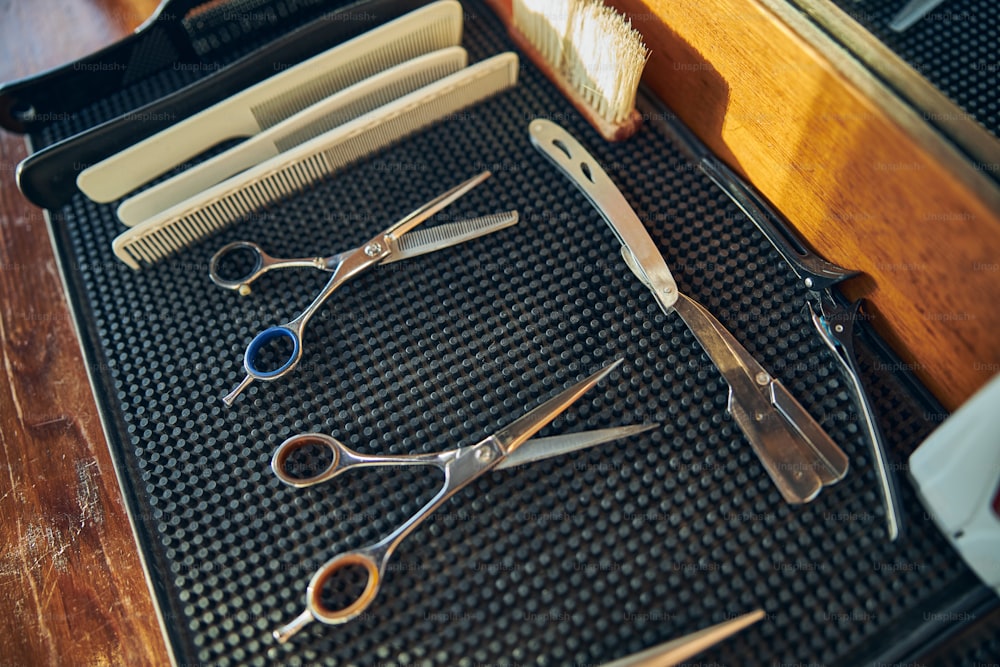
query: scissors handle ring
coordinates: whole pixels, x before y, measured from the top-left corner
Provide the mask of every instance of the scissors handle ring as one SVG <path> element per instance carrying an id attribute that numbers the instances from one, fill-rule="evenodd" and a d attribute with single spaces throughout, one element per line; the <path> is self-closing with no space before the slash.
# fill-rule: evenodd
<path id="1" fill-rule="evenodd" d="M 301 343 L 299 334 L 287 326 L 272 326 L 256 335 L 247 347 L 244 359 L 244 365 L 247 372 L 256 379 L 265 380 L 272 380 L 282 376 L 292 369 L 296 364 L 301 356 Z M 292 350 L 287 360 L 279 367 L 273 370 L 260 370 L 256 365 L 259 354 L 265 345 L 280 338 L 289 338 L 292 342 Z"/>
<path id="2" fill-rule="evenodd" d="M 280 481 L 288 485 L 299 488 L 311 486 L 330 478 L 340 463 L 344 446 L 332 437 L 321 434 L 309 433 L 303 433 L 287 439 L 276 449 L 272 457 L 271 466 L 273 471 Z M 311 445 L 322 445 L 332 453 L 332 459 L 326 467 L 318 473 L 309 477 L 297 477 L 289 474 L 287 464 L 291 455 L 297 451 Z"/>
<path id="3" fill-rule="evenodd" d="M 371 605 L 381 584 L 380 566 L 373 556 L 363 550 L 339 555 L 326 563 L 314 574 L 307 589 L 307 597 L 309 610 L 315 619 L 327 624 L 341 624 L 355 618 Z M 340 609 L 330 609 L 322 602 L 322 589 L 327 580 L 340 570 L 355 565 L 361 565 L 367 571 L 367 581 L 364 589 L 354 602 Z M 375 555 L 385 558 L 384 550 L 378 550 Z"/>
<path id="4" fill-rule="evenodd" d="M 220 248 L 211 258 L 209 268 L 209 274 L 212 281 L 221 287 L 234 290 L 244 289 L 262 273 L 267 256 L 258 244 L 247 241 L 235 241 Z M 245 274 L 233 279 L 227 279 L 221 276 L 218 271 L 218 265 L 225 257 L 241 250 L 249 250 L 254 256 L 254 264 Z"/>

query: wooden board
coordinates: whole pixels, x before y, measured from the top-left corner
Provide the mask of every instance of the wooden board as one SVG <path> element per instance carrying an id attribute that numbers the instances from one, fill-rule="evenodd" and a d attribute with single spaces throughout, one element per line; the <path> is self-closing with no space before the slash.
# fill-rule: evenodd
<path id="1" fill-rule="evenodd" d="M 868 71 L 803 17 L 778 0 L 709 0 L 702 2 L 667 0 L 611 0 L 643 34 L 652 52 L 643 81 L 720 157 L 749 181 L 794 224 L 813 249 L 830 261 L 866 273 L 843 286 L 849 298 L 866 297 L 875 327 L 945 406 L 953 410 L 1000 369 L 1000 243 L 1000 190 L 909 108 L 876 81 Z M 500 16 L 509 17 L 508 0 L 491 2 Z"/>
<path id="2" fill-rule="evenodd" d="M 0 489 L 0 581 L 4 590 L 0 622 L 0 663 L 7 665 L 164 665 L 168 656 L 121 497 L 42 213 L 22 197 L 14 182 L 14 168 L 27 153 L 22 137 L 0 131 L 0 350 L 5 378 L 0 384 L 0 435 L 5 473 Z M 7 57 L 0 61 L 0 80 L 7 81 L 63 63 L 109 43 L 134 28 L 156 8 L 152 0 L 88 3 L 69 0 L 5 3 L 0 8 L 0 35 Z"/>

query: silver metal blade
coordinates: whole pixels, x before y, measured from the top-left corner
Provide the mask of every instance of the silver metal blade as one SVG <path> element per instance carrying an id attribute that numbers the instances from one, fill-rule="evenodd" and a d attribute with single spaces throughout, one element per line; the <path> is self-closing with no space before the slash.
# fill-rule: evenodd
<path id="1" fill-rule="evenodd" d="M 490 171 L 484 171 L 453 188 L 419 207 L 384 231 L 379 236 L 388 236 L 397 239 L 445 208 L 480 184 L 492 175 Z"/>
<path id="2" fill-rule="evenodd" d="M 762 619 L 766 616 L 764 610 L 758 609 L 741 616 L 651 648 L 647 650 L 604 665 L 603 667 L 671 667 L 685 661 L 712 646 Z"/>
<path id="3" fill-rule="evenodd" d="M 631 256 L 634 263 L 630 266 L 644 284 L 652 290 L 665 309 L 672 306 L 677 294 L 677 287 L 673 277 L 662 256 L 645 227 L 618 188 L 598 163 L 576 139 L 560 126 L 548 120 L 536 119 L 529 124 L 529 133 L 532 144 L 561 170 L 581 192 L 590 200 Z"/>
<path id="4" fill-rule="evenodd" d="M 893 30 L 897 32 L 904 31 L 918 21 L 944 1 L 942 0 L 910 0 L 894 17 L 889 26 Z"/>
<path id="5" fill-rule="evenodd" d="M 566 389 L 559 394 L 543 403 L 490 437 L 503 452 L 508 456 L 581 397 L 622 362 L 621 358 L 597 372 Z"/>
<path id="6" fill-rule="evenodd" d="M 509 455 L 498 465 L 496 469 L 507 469 L 566 454 L 648 431 L 657 428 L 659 423 L 634 425 L 586 431 L 543 438 L 536 438 L 529 440 Z"/>
<path id="7" fill-rule="evenodd" d="M 412 231 L 396 240 L 395 249 L 383 263 L 390 263 L 407 259 L 462 243 L 514 225 L 519 221 L 519 213 L 515 210 L 504 212 Z"/>

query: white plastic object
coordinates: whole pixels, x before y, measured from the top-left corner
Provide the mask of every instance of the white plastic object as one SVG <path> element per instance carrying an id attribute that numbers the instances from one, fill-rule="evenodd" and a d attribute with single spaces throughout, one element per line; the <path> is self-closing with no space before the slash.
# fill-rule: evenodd
<path id="1" fill-rule="evenodd" d="M 214 157 L 186 170 L 124 201 L 118 208 L 118 218 L 128 226 L 133 226 L 193 196 L 203 190 L 359 116 L 464 68 L 467 63 L 467 53 L 462 47 L 449 47 L 413 59 L 353 85 L 301 111 Z"/>
<path id="2" fill-rule="evenodd" d="M 519 62 L 516 53 L 506 52 L 472 65 L 323 134 L 201 192 L 197 195 L 126 231 L 113 241 L 114 253 L 131 268 L 138 269 L 141 262 L 151 264 L 249 213 L 297 191 L 332 173 L 446 117 L 515 85 L 517 80 Z"/>
<path id="3" fill-rule="evenodd" d="M 1000 593 L 1000 504 L 1000 390 L 1000 375 L 997 375 L 937 428 L 909 458 L 909 474 L 915 485 L 922 503 L 939 528 L 967 563 L 985 583 Z"/>
<path id="4" fill-rule="evenodd" d="M 298 64 L 212 106 L 82 171 L 77 178 L 77 185 L 86 196 L 100 203 L 116 200 L 162 174 L 224 141 L 253 135 L 276 124 L 337 91 L 354 84 L 378 72 L 428 52 L 459 44 L 462 32 L 462 8 L 458 0 L 440 0 L 396 19 Z"/>

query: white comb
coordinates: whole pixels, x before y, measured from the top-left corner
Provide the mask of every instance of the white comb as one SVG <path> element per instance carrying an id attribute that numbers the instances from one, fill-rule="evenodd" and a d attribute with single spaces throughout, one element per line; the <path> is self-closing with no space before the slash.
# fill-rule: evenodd
<path id="1" fill-rule="evenodd" d="M 250 136 L 276 124 L 335 92 L 354 84 L 378 72 L 428 52 L 460 44 L 462 29 L 462 10 L 458 0 L 441 0 L 403 16 L 290 68 L 184 120 L 82 171 L 77 178 L 78 188 L 95 202 L 108 202 L 120 198 L 145 183 L 226 140 Z"/>
<path id="2" fill-rule="evenodd" d="M 122 203 L 117 212 L 120 220 L 129 227 L 150 218 L 216 184 L 321 134 L 461 69 L 467 65 L 467 53 L 462 47 L 449 47 L 411 60 L 347 88 L 299 112 L 222 153 L 144 191 Z"/>
<path id="3" fill-rule="evenodd" d="M 467 107 L 513 86 L 517 80 L 519 62 L 516 54 L 508 52 L 490 58 L 433 83 L 280 154 L 242 173 L 214 186 L 121 234 L 113 242 L 114 253 L 132 269 L 139 269 L 140 263 L 151 264 L 249 213 L 296 192 L 340 169 Z"/>

